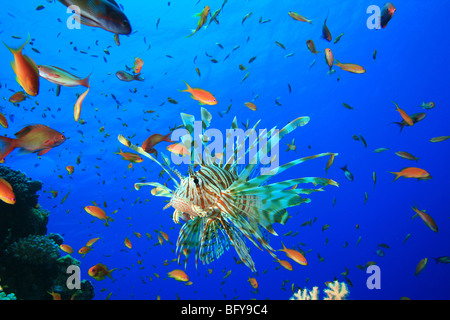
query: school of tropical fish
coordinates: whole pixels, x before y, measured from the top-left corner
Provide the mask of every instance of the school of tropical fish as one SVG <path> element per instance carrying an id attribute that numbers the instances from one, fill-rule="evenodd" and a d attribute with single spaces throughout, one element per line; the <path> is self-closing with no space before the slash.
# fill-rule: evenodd
<path id="1" fill-rule="evenodd" d="M 93 218 L 92 225 L 100 220 L 107 230 L 114 230 L 123 211 L 129 213 L 131 221 L 135 205 L 144 205 L 149 225 L 132 226 L 137 230 L 125 236 L 120 233 L 121 250 L 133 251 L 144 239 L 137 229 L 144 230 L 147 241 L 153 241 L 173 258 L 164 261 L 166 277 L 194 287 L 193 274 L 212 275 L 214 269 L 223 269 L 222 287 L 234 269 L 243 268 L 248 274 L 247 280 L 255 295 L 264 283 L 259 276 L 284 269 L 292 273 L 310 267 L 311 251 L 302 248 L 305 244 L 296 240 L 296 246 L 289 241 L 317 222 L 317 217 L 300 224 L 294 210 L 301 211 L 306 205 L 314 208 L 315 199 L 331 202 L 330 211 L 336 206 L 337 198 L 328 191 L 359 179 L 352 163 L 334 164 L 343 155 L 339 149 L 325 150 L 326 145 L 304 148 L 307 137 L 301 134 L 315 119 L 315 115 L 304 114 L 301 108 L 290 113 L 289 123 L 264 112 L 264 104 L 258 96 L 271 90 L 269 79 L 263 92 L 251 87 L 247 100 L 236 102 L 231 95 L 235 87 L 249 85 L 251 81 L 267 81 L 252 74 L 257 54 L 233 67 L 240 73 L 233 83 L 222 82 L 229 98 L 203 78 L 211 71 L 211 66 L 185 60 L 177 69 L 191 68 L 190 78 L 179 77 L 179 83 L 169 83 L 154 78 L 151 71 L 154 62 L 149 53 L 158 42 L 156 34 L 164 22 L 164 16 L 174 4 L 166 2 L 167 10 L 151 26 L 136 22 L 115 0 L 48 0 L 35 8 L 36 12 L 45 13 L 50 6 L 66 7 L 85 34 L 92 31 L 110 43 L 101 56 L 73 47 L 76 52 L 107 62 L 114 57 L 114 47 L 124 47 L 129 39 L 144 35 L 145 52 L 127 48 L 130 56 L 121 58 L 114 68 L 109 64 L 108 74 L 115 82 L 114 88 L 106 88 L 99 63 L 92 64 L 90 73 L 80 74 L 76 68 L 77 57 L 64 51 L 64 65 L 44 58 L 44 39 L 35 39 L 31 29 L 28 34 L 16 35 L 13 28 L 2 26 L 1 38 L 10 55 L 11 70 L 2 70 L 6 80 L 0 85 L 12 92 L 0 108 L 0 163 L 11 166 L 19 159 L 35 157 L 53 159 L 61 169 L 58 177 L 73 184 L 81 173 L 81 159 L 89 156 L 80 153 L 74 164 L 59 160 L 58 152 L 77 143 L 88 150 L 83 126 L 95 126 L 100 138 L 91 140 L 89 148 L 94 145 L 98 158 L 103 151 L 114 155 L 114 160 L 104 166 L 121 164 L 133 178 L 126 177 L 120 182 L 117 177 L 97 187 L 107 194 L 109 189 L 133 189 L 139 197 L 132 205 L 113 205 L 107 196 L 102 200 L 84 196 L 76 202 L 79 207 L 67 209 L 67 219 L 77 212 L 86 220 Z M 311 28 L 319 24 L 321 31 L 315 38 L 305 38 L 294 52 L 312 59 L 308 66 L 291 66 L 313 72 L 320 63 L 324 69 L 323 80 L 341 84 L 346 76 L 366 77 L 374 67 L 365 67 L 351 60 L 351 52 L 339 48 L 352 31 L 333 30 L 332 20 L 340 18 L 331 10 L 321 13 L 322 18 L 310 16 L 311 9 L 298 3 L 285 13 L 282 23 L 292 28 Z M 441 174 L 421 166 L 422 155 L 410 150 L 380 147 L 372 151 L 376 154 L 392 154 L 408 164 L 402 168 L 394 167 L 384 173 L 370 171 L 371 182 L 364 192 L 364 205 L 369 201 L 370 191 L 380 188 L 379 176 L 392 174 L 392 184 L 401 178 L 426 182 Z M 70 114 L 72 120 L 64 125 L 76 128 L 81 137 L 68 136 L 66 128 L 52 126 L 50 107 L 46 107 L 41 122 L 21 126 L 19 131 L 11 130 L 16 107 L 31 112 L 42 107 L 37 99 L 52 97 L 56 101 L 71 88 L 82 88 L 70 105 L 59 106 L 58 113 Z M 98 262 L 87 267 L 87 275 L 96 283 L 114 282 L 124 268 L 104 262 L 112 251 L 100 252 L 102 232 L 89 232 L 87 242 L 74 249 L 75 244 L 65 243 L 59 247 L 63 252 L 83 258 L 95 255 Z M 181 18 L 192 22 L 192 30 L 186 32 L 183 41 L 201 39 L 206 31 L 221 27 L 221 22 L 231 16 L 232 1 L 204 5 L 207 1 L 199 0 L 191 4 L 192 12 Z M 414 107 L 404 106 L 393 91 L 390 95 L 391 118 L 387 122 L 398 126 L 402 135 L 420 126 L 428 114 L 441 106 L 432 101 L 421 101 Z M 114 92 L 122 89 L 131 95 L 143 90 L 148 94 L 159 85 L 163 86 L 167 99 L 155 107 L 141 106 L 131 100 L 119 101 Z M 211 140 L 210 130 L 216 122 L 230 130 L 246 129 L 246 139 L 236 142 L 224 133 L 225 140 L 221 150 L 207 151 Z M 421 198 L 409 210 L 413 220 L 418 216 L 431 231 L 438 234 L 437 212 L 428 212 Z M 402 6 L 386 2 L 381 8 L 377 33 L 387 33 Z M 256 21 L 252 10 L 240 17 L 236 29 L 267 25 L 274 27 L 281 22 L 269 17 L 270 11 Z M 278 166 L 262 174 L 261 158 L 268 155 L 264 148 L 277 144 L 272 139 L 276 129 L 279 142 Z M 232 47 L 216 41 L 214 49 L 230 51 L 223 59 L 205 52 L 212 65 L 223 63 L 237 54 L 240 47 L 251 40 L 247 39 Z M 431 258 L 441 264 L 450 264 L 450 257 L 443 253 L 440 257 L 425 257 L 409 268 L 417 278 Z M 0 176 L 0 200 L 12 206 L 16 203 L 14 191 L 9 182 Z M 283 291 L 299 289 L 301 273 L 282 282 Z M 98 106 L 89 101 L 95 93 L 109 97 L 109 106 Z M 102 109 L 105 117 L 116 116 L 122 123 L 115 128 L 102 125 Z M 127 111 L 122 105 L 129 109 L 143 108 L 143 116 L 125 122 Z M 426 138 L 430 143 L 444 146 L 450 134 Z M 380 242 L 374 251 L 380 259 L 392 246 Z M 286 51 L 288 46 L 277 40 L 270 40 L 277 49 L 287 53 L 284 60 L 295 55 Z M 154 256 L 151 252 L 137 254 L 140 268 Z M 367 150 L 370 143 L 361 133 L 351 136 Z M 143 283 L 160 279 L 158 272 L 150 272 L 141 278 Z M 359 107 L 342 101 L 338 105 L 346 112 L 355 112 Z M 339 275 L 349 286 L 353 287 L 347 267 Z M 52 200 L 63 195 L 44 184 Z M 182 128 L 187 133 L 177 141 L 171 134 Z M 287 104 L 280 95 L 273 102 L 280 109 Z M 257 134 L 263 120 L 274 127 Z M 377 262 L 358 263 L 356 269 L 365 270 Z M 380 50 L 375 50 L 368 57 L 375 66 Z M 222 264 L 228 254 L 233 257 L 236 266 Z M 71 187 L 59 203 L 75 197 Z M 156 225 L 151 225 L 154 212 L 163 212 Z M 325 235 L 333 226 L 327 223 L 318 232 Z M 188 164 L 175 164 L 173 158 L 190 159 Z M 156 292 L 145 299 L 166 299 Z M 310 173 L 310 162 L 323 167 Z M 171 31 L 164 35 L 171 43 L 179 40 L 171 36 Z M 243 121 L 246 112 L 251 112 L 257 116 Z M 165 58 L 173 62 L 181 58 L 166 54 Z M 91 184 L 95 176 L 77 182 Z M 204 153 L 195 152 L 199 144 L 206 148 Z M 161 206 L 153 197 L 166 197 Z M 276 233 L 277 225 L 288 231 L 281 234 Z M 201 133 L 196 130 L 195 121 L 201 122 Z M 98 47 L 98 42 L 89 40 L 89 46 Z M 316 251 L 319 263 L 326 260 Z M 166 214 L 168 207 L 173 209 L 171 218 Z M 176 235 L 176 243 L 169 241 L 170 235 Z M 138 180 L 131 173 L 146 175 Z M 289 95 L 295 90 L 287 83 Z M 167 125 L 166 131 L 154 131 Z M 336 280 L 335 273 L 327 281 Z M 256 8 L 259 3 L 248 1 Z M 140 89 L 130 89 L 135 83 Z M 98 115 L 91 117 L 93 108 Z M 226 156 L 231 147 L 232 157 Z M 355 246 L 364 238 L 360 235 Z M 290 134 L 287 142 L 282 138 Z"/>

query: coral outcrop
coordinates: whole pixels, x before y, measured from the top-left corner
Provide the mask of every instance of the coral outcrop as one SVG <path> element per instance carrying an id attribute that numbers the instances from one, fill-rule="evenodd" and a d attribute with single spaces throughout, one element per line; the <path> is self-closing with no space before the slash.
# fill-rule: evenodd
<path id="1" fill-rule="evenodd" d="M 328 288 L 323 290 L 324 295 L 323 300 L 346 300 L 349 294 L 348 286 L 343 282 L 333 281 L 335 282 L 328 282 L 327 285 Z M 303 289 L 304 290 L 299 289 L 298 292 L 293 295 L 289 300 L 319 300 L 319 292 L 318 287 L 313 287 L 313 290 Z"/>
<path id="2" fill-rule="evenodd" d="M 62 300 L 67 299 L 88 300 L 94 298 L 94 290 L 92 284 L 86 280 L 81 281 L 79 289 L 69 289 L 66 283 L 68 278 L 67 269 L 70 265 L 80 266 L 80 262 L 69 255 L 61 256 L 60 246 L 64 240 L 59 234 L 52 233 L 47 234 L 48 211 L 39 208 L 37 192 L 42 188 L 42 182 L 32 180 L 23 173 L 0 165 L 0 177 L 4 179 L 10 183 L 16 198 L 16 202 L 13 206 L 0 200 L 0 299 L 48 300 L 53 299 L 52 292 L 58 293 Z"/>

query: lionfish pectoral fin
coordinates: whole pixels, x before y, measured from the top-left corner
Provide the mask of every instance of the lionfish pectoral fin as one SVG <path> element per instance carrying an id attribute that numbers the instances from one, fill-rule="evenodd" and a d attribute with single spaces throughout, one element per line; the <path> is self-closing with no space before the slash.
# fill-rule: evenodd
<path id="1" fill-rule="evenodd" d="M 182 253 L 186 248 L 187 252 L 192 252 L 193 248 L 195 251 L 195 264 L 197 269 L 198 256 L 200 243 L 203 227 L 203 220 L 199 217 L 195 218 L 187 221 L 180 230 L 179 235 L 177 241 L 177 246 L 176 251 Z"/>
<path id="2" fill-rule="evenodd" d="M 254 272 L 256 272 L 255 266 L 251 256 L 248 248 L 245 243 L 241 238 L 239 234 L 232 224 L 229 224 L 225 219 L 221 218 L 220 221 L 222 226 L 230 241 L 237 253 L 242 262 Z"/>
<path id="3" fill-rule="evenodd" d="M 141 147 L 134 145 L 126 138 L 123 135 L 119 134 L 118 137 L 119 142 L 136 152 L 150 159 L 158 164 L 169 176 L 178 188 L 179 185 L 178 181 L 172 176 L 168 169 L 151 155 L 148 153 Z"/>

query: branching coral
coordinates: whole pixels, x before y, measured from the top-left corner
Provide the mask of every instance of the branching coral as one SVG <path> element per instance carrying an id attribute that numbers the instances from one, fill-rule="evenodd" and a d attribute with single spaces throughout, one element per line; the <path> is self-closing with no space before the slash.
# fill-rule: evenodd
<path id="1" fill-rule="evenodd" d="M 349 291 L 347 286 L 344 282 L 340 282 L 336 281 L 327 283 L 328 289 L 324 289 L 323 292 L 325 295 L 323 300 L 346 300 L 349 294 Z M 319 300 L 319 294 L 318 287 L 313 287 L 313 290 L 310 291 L 306 288 L 302 290 L 300 288 L 289 300 Z"/>

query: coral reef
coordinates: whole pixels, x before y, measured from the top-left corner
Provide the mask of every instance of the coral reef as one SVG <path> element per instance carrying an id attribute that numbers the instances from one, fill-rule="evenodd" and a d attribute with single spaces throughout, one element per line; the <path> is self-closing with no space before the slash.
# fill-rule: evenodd
<path id="1" fill-rule="evenodd" d="M 338 282 L 337 280 L 333 282 L 328 282 L 327 285 L 328 289 L 324 289 L 323 292 L 325 295 L 322 300 L 346 300 L 349 294 L 348 286 L 343 282 Z M 314 288 L 310 291 L 306 288 L 302 290 L 300 288 L 289 300 L 319 300 L 319 292 L 318 287 L 312 287 Z"/>
<path id="2" fill-rule="evenodd" d="M 16 198 L 16 203 L 12 205 L 0 201 L 0 299 L 53 300 L 52 292 L 59 294 L 62 299 L 88 300 L 94 298 L 94 290 L 92 284 L 86 280 L 80 281 L 80 289 L 69 289 L 66 283 L 68 278 L 67 269 L 70 265 L 80 266 L 80 262 L 69 255 L 61 257 L 60 245 L 64 242 L 63 237 L 55 233 L 46 234 L 49 212 L 38 207 L 38 192 L 43 184 L 38 181 L 33 181 L 24 174 L 4 166 L 0 166 L 0 176 L 11 184 Z"/>
<path id="3" fill-rule="evenodd" d="M 4 292 L 0 292 L 0 300 L 17 300 L 17 299 L 14 293 L 8 294 L 7 296 Z"/>

